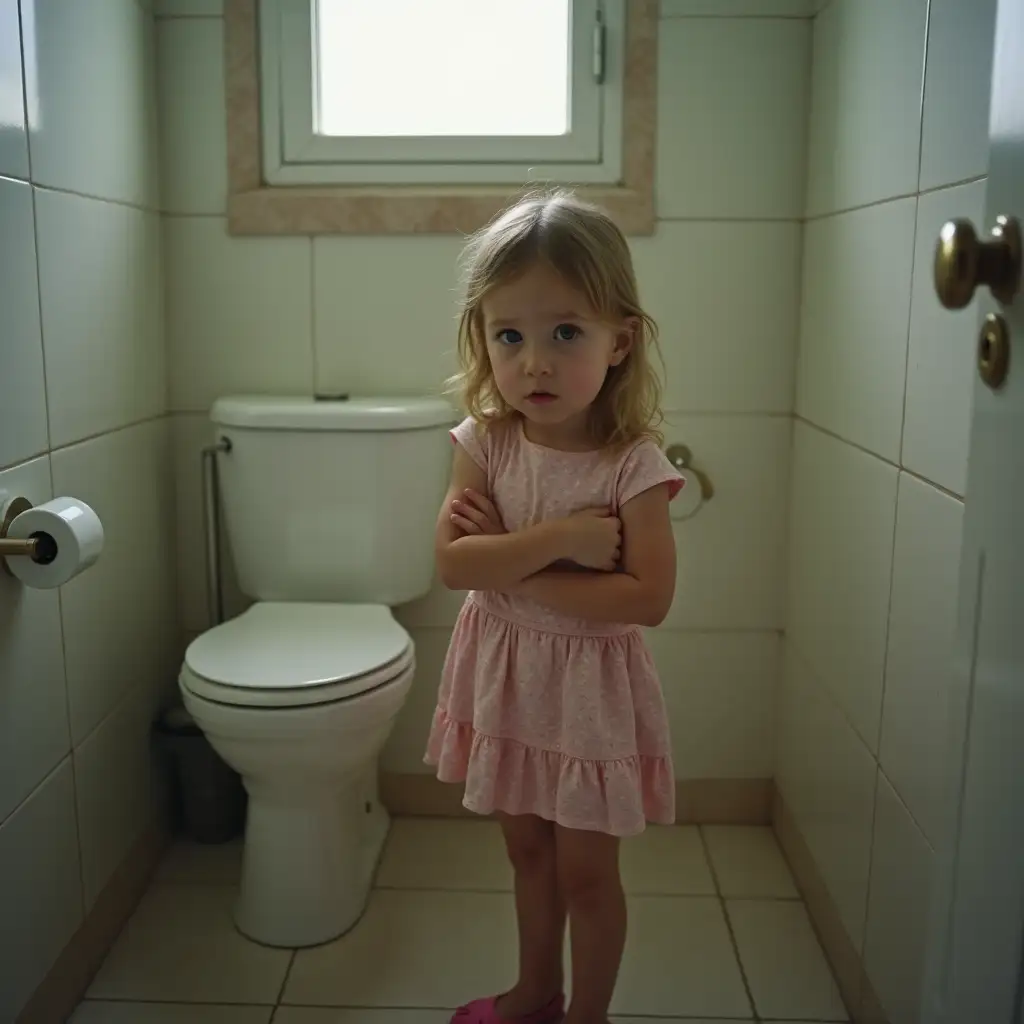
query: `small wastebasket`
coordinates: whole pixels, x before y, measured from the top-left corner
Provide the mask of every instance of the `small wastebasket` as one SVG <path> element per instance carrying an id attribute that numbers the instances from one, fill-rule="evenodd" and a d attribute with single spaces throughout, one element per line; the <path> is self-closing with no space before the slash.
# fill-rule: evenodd
<path id="1" fill-rule="evenodd" d="M 166 711 L 156 724 L 157 741 L 169 756 L 172 780 L 177 797 L 183 831 L 193 841 L 204 844 L 224 843 L 236 838 L 244 831 L 247 797 L 241 778 L 217 753 L 184 707 L 178 706 Z"/>

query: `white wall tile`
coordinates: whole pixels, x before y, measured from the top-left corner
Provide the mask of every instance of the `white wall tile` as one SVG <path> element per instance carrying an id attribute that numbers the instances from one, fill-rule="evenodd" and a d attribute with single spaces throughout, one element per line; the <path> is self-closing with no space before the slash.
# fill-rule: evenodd
<path id="1" fill-rule="evenodd" d="M 918 176 L 921 104 L 928 0 L 835 0 L 815 19 L 807 210 L 810 216 L 842 210 L 916 192 Z"/>
<path id="2" fill-rule="evenodd" d="M 986 174 L 989 160 L 989 118 L 991 75 L 997 0 L 931 0 L 929 17 L 927 71 L 925 80 L 920 181 L 921 190 L 931 189 Z"/>
<path id="3" fill-rule="evenodd" d="M 214 441 L 214 428 L 207 416 L 200 414 L 177 414 L 172 417 L 172 428 L 175 492 L 175 513 L 179 612 L 183 629 L 196 632 L 204 631 L 211 623 L 206 581 L 206 547 L 203 512 L 203 493 L 201 455 L 202 449 Z"/>
<path id="4" fill-rule="evenodd" d="M 29 175 L 28 150 L 22 72 L 21 41 L 19 21 L 19 0 L 0 0 L 0 175 L 27 180 Z"/>
<path id="5" fill-rule="evenodd" d="M 949 219 L 968 217 L 981 231 L 984 217 L 986 182 L 980 181 L 924 195 L 919 200 L 913 282 L 902 465 L 958 494 L 965 494 L 976 362 L 976 341 L 979 320 L 976 301 L 963 311 L 950 311 L 941 306 L 934 291 L 933 254 L 941 227 Z"/>
<path id="6" fill-rule="evenodd" d="M 121 864 L 142 832 L 158 812 L 155 804 L 156 782 L 153 770 L 153 743 L 151 735 L 154 703 L 147 693 L 130 692 L 107 718 L 75 751 L 74 756 L 83 884 L 86 909 L 91 908 L 114 872 Z"/>
<path id="7" fill-rule="evenodd" d="M 69 750 L 70 743 L 59 598 L 57 591 L 29 589 L 0 571 L 0 822 L 8 816 L 35 788 Z M 0 473 L 0 505 L 19 495 L 36 505 L 52 498 L 49 460 L 44 457 Z"/>
<path id="8" fill-rule="evenodd" d="M 795 647 L 792 637 L 786 638 L 781 708 L 779 720 L 779 751 L 776 781 L 818 866 L 852 942 L 859 951 L 863 942 L 870 860 L 877 766 L 872 756 Z"/>
<path id="9" fill-rule="evenodd" d="M 802 312 L 797 377 L 796 411 L 803 417 L 896 463 L 899 457 L 904 398 L 916 199 L 907 199 L 809 223 L 805 230 Z"/>
<path id="10" fill-rule="evenodd" d="M 417 628 L 451 628 L 455 622 L 466 596 L 466 591 L 451 591 L 436 578 L 429 593 L 424 597 L 395 609 L 396 617 L 406 629 Z"/>
<path id="11" fill-rule="evenodd" d="M 457 260 L 464 241 L 459 236 L 420 236 L 412 237 L 322 237 L 314 240 L 317 391 L 323 394 L 437 394 L 455 367 L 457 298 L 459 294 Z"/>
<path id="12" fill-rule="evenodd" d="M 786 527 L 792 423 L 788 418 L 694 416 L 672 415 L 664 425 L 666 444 L 683 443 L 692 450 L 695 465 L 708 475 L 715 488 L 714 497 L 691 518 L 675 523 L 678 582 L 674 601 L 663 626 L 671 628 L 706 629 L 781 629 L 784 625 Z"/>
<path id="13" fill-rule="evenodd" d="M 177 549 L 178 603 L 182 629 L 193 634 L 198 634 L 211 626 L 210 608 L 207 595 L 205 522 L 202 495 L 201 452 L 215 437 L 214 427 L 205 414 L 177 414 L 172 417 Z M 220 546 L 225 616 L 230 619 L 247 608 L 250 602 L 239 590 L 226 534 Z"/>
<path id="14" fill-rule="evenodd" d="M 55 447 L 160 414 L 166 410 L 166 365 L 161 318 L 160 221 L 156 214 L 66 193 L 36 190 L 36 213 L 51 442 Z"/>
<path id="15" fill-rule="evenodd" d="M 436 705 L 441 674 L 451 635 L 451 629 L 414 628 L 410 632 L 416 647 L 416 674 L 411 690 L 400 712 L 381 757 L 382 771 L 403 774 L 433 774 L 434 769 L 422 763 L 429 731 Z"/>
<path id="16" fill-rule="evenodd" d="M 781 642 L 777 633 L 686 633 L 661 629 L 645 631 L 647 640 L 657 664 L 670 721 L 676 778 L 769 778 L 773 776 L 775 744 L 775 720 L 780 666 Z"/>
<path id="17" fill-rule="evenodd" d="M 23 21 L 30 20 L 32 32 L 25 32 L 25 61 L 39 85 L 38 108 L 30 111 L 30 140 L 33 180 L 40 185 L 152 207 L 155 200 L 155 154 L 147 144 L 147 118 L 152 116 L 152 74 L 146 63 L 146 26 L 150 16 L 133 0 L 97 0 L 89 4 L 70 4 L 45 0 L 23 0 Z"/>
<path id="18" fill-rule="evenodd" d="M 0 308 L 3 318 L 3 371 L 0 375 L 0 467 L 22 461 L 47 449 L 48 433 L 33 212 L 32 190 L 27 183 L 0 178 L 0 245 L 3 251 L 0 279 Z"/>
<path id="19" fill-rule="evenodd" d="M 653 237 L 636 239 L 632 243 L 641 301 L 658 323 L 666 367 L 665 407 L 690 412 L 792 412 L 794 391 L 793 370 L 799 325 L 801 237 L 799 223 L 662 223 Z"/>
<path id="20" fill-rule="evenodd" d="M 811 47 L 811 22 L 800 19 L 697 18 L 664 21 L 659 30 L 659 87 L 656 203 L 659 217 L 798 218 L 803 210 Z"/>
<path id="21" fill-rule="evenodd" d="M 74 783 L 70 760 L 66 760 L 15 814 L 0 826 L 0 877 L 3 881 L 4 908 L 0 918 L 0 947 L 3 951 L 3 969 L 0 973 L 0 1020 L 14 1021 L 81 923 L 83 912 L 75 816 Z"/>
<path id="22" fill-rule="evenodd" d="M 938 842 L 943 821 L 948 699 L 957 623 L 963 503 L 904 473 L 900 478 L 881 744 L 880 763 L 930 841 Z"/>
<path id="23" fill-rule="evenodd" d="M 175 602 L 174 535 L 174 505 L 168 423 L 166 418 L 119 431 L 52 453 L 55 491 L 81 498 L 94 507 L 105 527 L 105 550 L 95 566 L 66 584 L 61 593 L 72 735 L 77 746 L 119 702 L 126 692 L 164 693 L 173 683 L 179 630 Z"/>
<path id="24" fill-rule="evenodd" d="M 157 28 L 160 112 L 159 118 L 163 209 L 172 213 L 221 214 L 226 208 L 227 180 L 226 115 L 224 103 L 223 21 L 216 18 L 175 18 L 159 20 Z"/>
<path id="25" fill-rule="evenodd" d="M 207 411 L 217 397 L 229 393 L 310 394 L 313 383 L 313 367 L 310 240 L 303 238 L 229 238 L 224 219 L 207 217 L 165 218 L 165 266 L 168 348 L 171 353 L 170 400 L 173 411 Z"/>
<path id="26" fill-rule="evenodd" d="M 788 636 L 872 751 L 877 751 L 882 698 L 884 664 L 897 494 L 897 470 L 873 457 L 798 422 L 795 434 L 789 572 Z"/>
<path id="27" fill-rule="evenodd" d="M 223 12 L 223 0 L 155 0 L 155 8 L 158 17 L 220 17 Z"/>
<path id="28" fill-rule="evenodd" d="M 934 863 L 933 851 L 884 775 L 880 773 L 878 782 L 871 880 L 864 958 L 867 974 L 892 1024 L 917 1024 L 921 1019 L 921 991 L 929 932 L 929 902 Z"/>
<path id="29" fill-rule="evenodd" d="M 814 0 L 662 0 L 660 10 L 661 18 L 700 17 L 716 17 L 721 18 L 744 17 L 753 17 L 808 18 L 814 13 Z"/>

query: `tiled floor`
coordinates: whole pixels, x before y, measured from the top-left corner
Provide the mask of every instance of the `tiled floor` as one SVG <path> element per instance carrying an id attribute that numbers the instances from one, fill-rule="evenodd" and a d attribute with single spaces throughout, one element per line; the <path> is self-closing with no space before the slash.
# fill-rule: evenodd
<path id="1" fill-rule="evenodd" d="M 172 850 L 71 1022 L 77 1024 L 445 1024 L 459 1002 L 506 988 L 514 976 L 516 947 L 510 876 L 497 827 L 489 822 L 404 820 L 395 823 L 366 915 L 350 934 L 327 946 L 295 953 L 256 947 L 232 927 L 231 908 L 239 862 L 238 846 L 203 848 L 181 845 Z M 767 1020 L 793 1022 L 846 1021 L 840 997 L 787 869 L 769 829 L 717 828 L 653 829 L 623 846 L 623 873 L 630 904 L 630 937 L 613 1008 L 617 1024 Z"/>

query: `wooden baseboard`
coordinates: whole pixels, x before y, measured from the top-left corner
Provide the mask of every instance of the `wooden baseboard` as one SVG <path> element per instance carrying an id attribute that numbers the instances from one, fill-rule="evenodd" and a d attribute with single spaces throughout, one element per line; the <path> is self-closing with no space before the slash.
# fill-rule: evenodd
<path id="1" fill-rule="evenodd" d="M 889 1024 L 888 1019 L 865 971 L 861 954 L 847 932 L 838 909 L 826 885 L 811 851 L 782 795 L 774 789 L 773 825 L 779 843 L 792 871 L 819 939 L 832 968 L 851 1019 L 856 1024 Z"/>
<path id="2" fill-rule="evenodd" d="M 80 927 L 17 1018 L 15 1024 L 53 1024 L 67 1020 L 80 1002 L 111 947 L 144 894 L 169 841 L 166 828 L 161 821 L 146 829 L 107 884 Z"/>
<path id="3" fill-rule="evenodd" d="M 698 779 L 677 781 L 677 824 L 732 824 L 767 825 L 771 823 L 773 784 L 769 779 Z M 381 773 L 379 785 L 380 799 L 393 815 L 411 817 L 478 817 L 462 806 L 462 787 L 439 782 L 433 775 Z"/>

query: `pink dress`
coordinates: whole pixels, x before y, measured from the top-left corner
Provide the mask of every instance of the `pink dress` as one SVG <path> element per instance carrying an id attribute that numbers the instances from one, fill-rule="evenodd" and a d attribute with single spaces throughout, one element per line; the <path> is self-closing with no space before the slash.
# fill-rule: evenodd
<path id="1" fill-rule="evenodd" d="M 533 814 L 569 828 L 626 836 L 642 832 L 646 821 L 669 824 L 675 821 L 674 779 L 668 721 L 656 668 L 638 626 L 584 620 L 562 615 L 531 600 L 488 590 L 469 593 L 454 627 L 425 758 L 443 782 L 465 783 L 464 806 L 477 813 Z M 622 453 L 557 451 L 528 441 L 518 420 L 486 431 L 467 418 L 451 434 L 487 475 L 489 493 L 510 532 L 597 505 L 617 510 L 631 498 L 658 484 L 668 483 L 673 498 L 684 482 L 655 443 L 643 440 Z"/>

